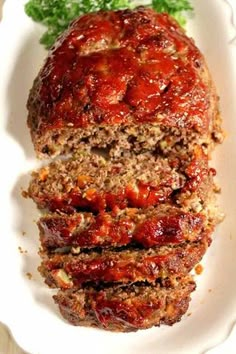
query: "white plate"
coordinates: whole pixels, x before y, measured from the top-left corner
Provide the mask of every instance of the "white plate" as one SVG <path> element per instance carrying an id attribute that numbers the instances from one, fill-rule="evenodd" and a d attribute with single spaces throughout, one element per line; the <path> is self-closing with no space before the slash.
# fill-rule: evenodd
<path id="1" fill-rule="evenodd" d="M 189 20 L 188 33 L 195 38 L 196 42 L 205 55 L 216 83 L 221 99 L 221 106 L 224 123 L 228 136 L 222 147 L 218 147 L 215 156 L 215 162 L 218 172 L 218 178 L 223 190 L 220 202 L 227 216 L 224 222 L 218 229 L 214 236 L 214 241 L 204 260 L 204 272 L 198 279 L 198 290 L 194 293 L 189 312 L 192 316 L 185 316 L 181 322 L 171 327 L 164 327 L 128 334 L 116 334 L 94 329 L 74 327 L 64 322 L 59 315 L 58 311 L 51 298 L 52 291 L 47 289 L 37 271 L 39 260 L 37 253 L 38 247 L 38 232 L 34 221 L 37 217 L 37 211 L 32 202 L 21 197 L 21 188 L 26 188 L 29 178 L 29 171 L 36 166 L 36 162 L 26 123 L 26 110 L 25 106 L 29 89 L 46 53 L 38 42 L 42 29 L 31 21 L 24 13 L 22 0 L 7 0 L 4 7 L 3 20 L 0 26 L 1 62 L 0 85 L 0 108 L 1 126 L 0 130 L 1 152 L 1 196 L 0 200 L 1 210 L 1 228 L 0 267 L 1 276 L 0 307 L 0 320 L 9 327 L 20 346 L 30 353 L 51 354 L 82 353 L 111 354 L 158 354 L 183 353 L 200 354 L 224 341 L 228 336 L 236 320 L 236 169 L 236 52 L 236 45 L 230 42 L 236 34 L 235 29 L 232 24 L 232 11 L 228 2 L 221 0 L 194 0 L 193 4 L 195 9 L 193 18 Z M 227 342 L 227 351 L 223 345 L 210 353 L 235 353 L 236 335 L 233 330 L 230 342 Z M 33 274 L 30 281 L 26 273 Z"/>

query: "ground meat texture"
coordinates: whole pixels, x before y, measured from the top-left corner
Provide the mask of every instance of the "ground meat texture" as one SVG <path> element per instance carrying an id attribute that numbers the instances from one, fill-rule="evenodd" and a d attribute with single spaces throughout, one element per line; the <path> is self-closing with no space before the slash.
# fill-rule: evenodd
<path id="1" fill-rule="evenodd" d="M 166 14 L 159 14 L 151 9 L 141 7 L 132 11 L 128 10 L 91 13 L 79 18 L 72 23 L 69 28 L 58 40 L 50 52 L 32 87 L 28 101 L 28 123 L 36 153 L 42 157 L 53 156 L 82 148 L 85 144 L 94 147 L 111 147 L 114 154 L 119 154 L 126 149 L 140 152 L 144 149 L 155 150 L 157 146 L 180 143 L 182 136 L 187 144 L 193 139 L 203 144 L 210 145 L 213 140 L 221 140 L 220 120 L 218 112 L 218 102 L 214 87 L 203 57 L 192 40 L 187 37 L 176 21 Z M 172 134 L 174 127 L 176 134 Z"/>
<path id="2" fill-rule="evenodd" d="M 126 207 L 143 208 L 154 206 L 170 201 L 179 205 L 184 205 L 190 211 L 198 201 L 200 207 L 199 211 L 208 200 L 213 188 L 212 175 L 212 170 L 208 167 L 207 156 L 200 147 L 196 147 L 188 156 L 182 153 L 166 158 L 156 154 L 149 153 L 137 155 L 131 153 L 127 156 L 111 161 L 95 154 L 89 154 L 85 156 L 56 161 L 33 173 L 31 182 L 27 193 L 37 204 L 39 208 L 46 208 L 52 211 L 59 211 L 70 213 L 79 210 L 89 210 L 97 212 L 107 210 L 125 209 Z M 188 204 L 185 199 L 189 200 Z"/>
<path id="3" fill-rule="evenodd" d="M 151 248 L 147 250 L 136 250 L 131 249 L 119 251 L 104 250 L 100 253 L 95 252 L 87 254 L 72 255 L 72 254 L 65 255 L 57 254 L 50 256 L 43 254 L 43 261 L 39 269 L 41 273 L 45 278 L 46 283 L 51 287 L 59 287 L 63 289 L 78 288 L 87 283 L 92 282 L 96 284 L 103 283 L 130 283 L 142 281 L 153 283 L 159 278 L 166 278 L 172 276 L 182 276 L 188 273 L 202 258 L 205 253 L 208 246 L 207 236 L 204 241 L 195 243 L 187 243 L 180 246 L 172 247 Z"/>
<path id="4" fill-rule="evenodd" d="M 215 186 L 214 183 L 213 178 L 216 174 L 215 169 L 209 167 L 208 156 L 204 152 L 202 148 L 198 146 L 194 149 L 194 153 L 192 158 L 188 165 L 186 166 L 185 171 L 186 182 L 183 187 L 179 191 L 176 196 L 176 203 L 185 209 L 197 212 L 204 211 L 208 214 L 208 217 L 213 219 L 213 223 L 217 223 L 217 207 L 216 212 L 215 216 L 211 213 L 210 209 L 216 205 L 215 195 L 214 190 Z"/>
<path id="5" fill-rule="evenodd" d="M 187 310 L 189 305 L 191 292 L 194 291 L 196 286 L 190 275 L 179 279 L 174 288 L 166 288 L 159 285 L 148 286 L 144 285 L 132 285 L 124 287 L 112 287 L 101 290 L 97 290 L 90 288 L 77 291 L 61 290 L 54 296 L 54 300 L 59 306 L 60 311 L 63 317 L 70 323 L 74 325 L 90 326 L 102 328 L 107 330 L 124 332 L 135 331 L 139 329 L 145 329 L 154 326 L 158 326 L 161 324 L 172 325 L 180 320 Z"/>
<path id="6" fill-rule="evenodd" d="M 180 210 L 169 205 L 164 205 L 157 208 L 148 210 L 145 212 L 141 209 L 130 208 L 120 211 L 116 216 L 111 213 L 103 213 L 96 216 L 90 213 L 78 213 L 71 215 L 60 215 L 54 214 L 41 217 L 38 223 L 40 234 L 40 238 L 43 249 L 50 251 L 60 248 L 66 247 L 79 248 L 110 247 L 118 247 L 132 244 L 136 244 L 146 248 L 155 246 L 180 244 L 186 241 L 196 241 L 201 239 L 204 234 L 204 230 L 207 226 L 207 221 L 205 215 L 198 213 L 187 213 Z"/>
<path id="7" fill-rule="evenodd" d="M 48 166 L 34 173 L 32 181 L 29 188 L 29 194 L 40 208 L 47 208 L 52 211 L 60 210 L 69 213 L 73 212 L 77 209 L 89 209 L 93 211 L 99 211 L 107 209 L 121 208 L 122 209 L 128 206 L 135 207 L 146 207 L 158 204 L 168 199 L 173 190 L 177 190 L 183 186 L 185 178 L 183 174 L 176 169 L 171 167 L 167 159 L 163 158 L 148 153 L 143 155 L 134 155 L 124 158 L 119 159 L 114 162 L 105 160 L 104 158 L 95 154 L 89 154 L 85 156 L 74 158 L 64 161 L 57 161 L 52 163 Z"/>

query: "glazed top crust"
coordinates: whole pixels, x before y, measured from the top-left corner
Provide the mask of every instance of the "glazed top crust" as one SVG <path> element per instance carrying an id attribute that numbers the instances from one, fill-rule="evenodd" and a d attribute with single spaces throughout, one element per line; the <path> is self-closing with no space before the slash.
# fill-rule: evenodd
<path id="1" fill-rule="evenodd" d="M 75 20 L 51 49 L 42 69 L 35 81 L 28 100 L 29 118 L 28 122 L 33 130 L 42 133 L 49 129 L 70 127 L 75 128 L 88 128 L 95 125 L 134 124 L 142 124 L 146 123 L 159 124 L 180 129 L 194 130 L 200 133 L 208 131 L 212 116 L 211 104 L 214 91 L 202 55 L 193 42 L 172 18 L 166 14 L 159 14 L 150 9 L 141 7 L 134 10 L 112 11 L 92 13 L 83 16 Z"/>

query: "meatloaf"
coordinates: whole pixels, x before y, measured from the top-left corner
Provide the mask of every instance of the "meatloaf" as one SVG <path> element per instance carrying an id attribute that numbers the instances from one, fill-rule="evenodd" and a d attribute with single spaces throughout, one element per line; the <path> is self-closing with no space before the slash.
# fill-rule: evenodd
<path id="1" fill-rule="evenodd" d="M 94 147 L 108 148 L 111 156 L 118 156 L 125 151 L 141 152 L 148 150 L 170 151 L 185 146 L 199 144 L 211 148 L 215 142 L 222 140 L 216 91 L 204 59 L 192 40 L 188 37 L 175 20 L 166 14 L 160 14 L 148 8 L 140 7 L 134 10 L 110 11 L 101 11 L 83 16 L 74 21 L 52 48 L 31 89 L 28 101 L 28 123 L 36 153 L 39 157 L 48 157 Z"/>
<path id="2" fill-rule="evenodd" d="M 64 317 L 73 325 L 89 325 L 116 331 L 128 331 L 177 322 L 186 311 L 195 285 L 189 273 L 202 258 L 211 242 L 211 235 L 220 216 L 216 207 L 214 176 L 216 171 L 209 166 L 209 159 L 214 145 L 223 139 L 216 91 L 203 56 L 174 19 L 166 14 L 159 14 L 148 8 L 140 7 L 134 10 L 102 11 L 85 15 L 75 20 L 56 42 L 34 82 L 28 100 L 28 124 L 37 156 L 45 158 L 64 155 L 33 173 L 28 192 L 43 214 L 38 223 L 40 234 L 42 263 L 39 269 L 47 284 L 53 288 L 60 288 L 54 299 Z"/>
<path id="3" fill-rule="evenodd" d="M 58 160 L 34 172 L 28 191 L 29 196 L 36 202 L 39 208 L 45 208 L 51 211 L 60 211 L 68 213 L 72 213 L 79 210 L 96 212 L 108 210 L 123 209 L 127 207 L 146 208 L 170 201 L 175 204 L 182 206 L 187 210 L 201 211 L 212 197 L 214 186 L 212 180 L 215 171 L 208 167 L 207 156 L 199 146 L 193 152 L 176 154 L 168 158 L 156 154 L 148 153 L 137 155 L 131 153 L 124 157 L 113 160 L 108 160 L 93 153 L 71 158 L 67 160 Z"/>
<path id="4" fill-rule="evenodd" d="M 177 277 L 185 275 L 200 261 L 205 253 L 210 240 L 207 234 L 202 242 L 185 243 L 179 246 L 168 247 L 164 246 L 156 248 L 151 248 L 147 250 L 139 249 L 129 249 L 116 251 L 114 250 L 103 250 L 102 252 L 80 253 L 79 255 L 67 254 L 60 254 L 50 255 L 43 253 L 42 255 L 43 261 L 39 269 L 41 273 L 45 278 L 47 284 L 52 287 L 59 287 L 63 289 L 78 288 L 89 282 L 97 283 L 121 283 L 123 284 L 144 281 L 151 283 L 155 282 L 159 278 L 165 278 L 173 276 Z"/>
<path id="5" fill-rule="evenodd" d="M 60 290 L 54 297 L 55 302 L 59 305 L 60 312 L 65 319 L 74 325 L 91 326 L 113 331 L 125 331 L 125 332 L 148 328 L 162 324 L 171 325 L 180 320 L 182 316 L 187 310 L 189 305 L 191 292 L 195 290 L 195 284 L 191 276 L 178 279 L 174 288 L 163 287 L 158 284 L 151 286 L 143 285 L 132 285 L 124 287 L 110 287 L 99 290 L 93 288 L 89 288 L 75 291 L 68 290 L 64 291 Z"/>
<path id="6" fill-rule="evenodd" d="M 146 210 L 134 208 L 127 208 L 115 214 L 111 212 L 107 212 L 96 215 L 89 213 L 76 213 L 69 215 L 50 214 L 41 217 L 38 223 L 41 244 L 44 250 L 49 252 L 58 251 L 68 247 L 72 249 L 72 252 L 79 248 L 84 249 L 89 249 L 99 247 L 107 248 L 112 247 L 119 247 L 129 245 L 138 245 L 147 248 L 155 246 L 180 244 L 186 241 L 197 241 L 202 239 L 206 229 L 211 228 L 204 213 L 197 213 L 185 212 L 178 208 L 165 204 L 158 207 Z"/>

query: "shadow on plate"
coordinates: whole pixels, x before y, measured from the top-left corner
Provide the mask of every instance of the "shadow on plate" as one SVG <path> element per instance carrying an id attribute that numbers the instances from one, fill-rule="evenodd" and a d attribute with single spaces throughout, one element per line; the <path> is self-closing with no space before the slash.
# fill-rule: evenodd
<path id="1" fill-rule="evenodd" d="M 29 92 L 34 79 L 38 72 L 45 56 L 45 52 L 42 47 L 38 44 L 37 37 L 34 32 L 28 35 L 23 44 L 19 49 L 14 68 L 11 74 L 8 86 L 8 100 L 9 114 L 7 124 L 7 131 L 18 143 L 24 152 L 26 160 L 35 159 L 35 154 L 33 148 L 27 123 L 27 113 L 26 104 Z M 36 301 L 52 311 L 56 310 L 56 306 L 53 306 L 52 294 L 46 294 L 47 288 L 37 269 L 40 263 L 40 259 L 38 252 L 40 246 L 38 229 L 36 224 L 39 214 L 35 205 L 30 199 L 23 198 L 22 191 L 27 189 L 29 183 L 31 170 L 27 173 L 19 176 L 12 191 L 12 197 L 17 217 L 15 225 L 15 231 L 18 236 L 17 245 L 23 259 L 22 277 L 29 285 L 29 290 Z"/>
<path id="2" fill-rule="evenodd" d="M 40 214 L 32 200 L 23 197 L 21 192 L 27 190 L 30 178 L 30 170 L 29 172 L 20 176 L 17 181 L 12 191 L 12 197 L 14 201 L 14 207 L 16 207 L 17 215 L 15 226 L 16 235 L 19 235 L 17 241 L 18 248 L 23 258 L 22 277 L 28 281 L 30 291 L 36 301 L 55 313 L 58 313 L 56 306 L 53 306 L 53 301 L 52 299 L 53 291 L 48 289 L 38 271 L 38 267 L 41 261 L 38 252 L 40 247 L 38 227 L 36 223 L 40 216 Z"/>
<path id="3" fill-rule="evenodd" d="M 8 328 L 4 324 L 0 322 L 0 339 L 1 337 L 0 346 L 0 353 L 7 353 L 24 354 L 28 354 L 20 348 L 16 343 L 11 334 Z"/>
<path id="4" fill-rule="evenodd" d="M 14 68 L 11 74 L 8 86 L 8 99 L 9 115 L 7 123 L 7 131 L 19 144 L 23 148 L 26 158 L 33 158 L 35 157 L 29 131 L 26 123 L 27 117 L 27 113 L 26 104 L 30 88 L 31 88 L 33 81 L 43 61 L 45 54 L 41 46 L 37 43 L 37 39 L 34 33 L 30 33 L 22 45 L 19 49 Z"/>

